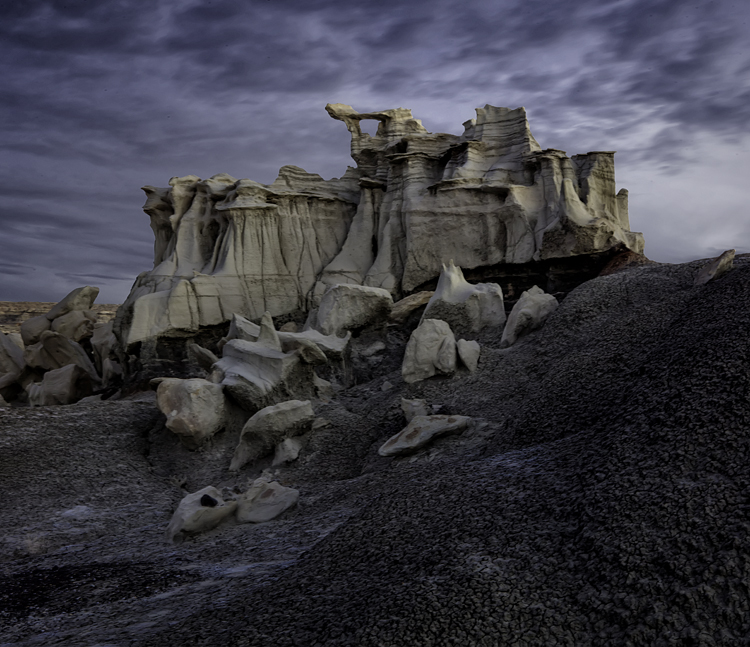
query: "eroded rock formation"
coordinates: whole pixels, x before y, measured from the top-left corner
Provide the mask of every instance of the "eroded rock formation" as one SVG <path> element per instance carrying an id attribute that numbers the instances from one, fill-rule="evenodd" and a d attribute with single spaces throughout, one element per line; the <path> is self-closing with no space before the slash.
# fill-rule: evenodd
<path id="1" fill-rule="evenodd" d="M 230 320 L 234 313 L 256 320 L 267 310 L 273 316 L 303 314 L 315 306 L 329 285 L 352 284 L 385 289 L 398 299 L 434 282 L 447 259 L 468 270 L 534 264 L 538 273 L 546 261 L 600 253 L 623 247 L 641 253 L 643 236 L 629 231 L 627 190 L 615 191 L 613 152 L 594 152 L 570 157 L 556 149 L 542 150 L 530 132 L 524 108 L 480 107 L 475 118 L 466 122 L 463 135 L 431 134 L 404 108 L 362 114 L 343 104 L 327 105 L 330 116 L 345 123 L 352 136 L 351 153 L 358 168 L 349 168 L 342 178 L 327 181 L 293 166 L 284 166 L 270 186 L 220 173 L 204 181 L 193 175 L 170 180 L 170 188 L 143 187 L 148 197 L 144 207 L 155 234 L 154 269 L 139 275 L 114 327 L 125 348 L 159 336 L 183 336 Z M 370 119 L 380 122 L 375 137 L 362 132 L 359 122 Z"/>

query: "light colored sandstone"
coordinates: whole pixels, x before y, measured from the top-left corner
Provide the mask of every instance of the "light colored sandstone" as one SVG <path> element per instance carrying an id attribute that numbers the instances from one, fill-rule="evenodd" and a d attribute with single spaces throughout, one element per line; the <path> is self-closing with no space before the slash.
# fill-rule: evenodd
<path id="1" fill-rule="evenodd" d="M 382 445 L 378 451 L 379 455 L 389 457 L 411 453 L 423 447 L 437 437 L 448 434 L 459 433 L 466 429 L 471 421 L 471 417 L 461 416 L 437 415 L 418 415 L 413 417 L 402 431 L 392 437 Z"/>
<path id="2" fill-rule="evenodd" d="M 45 373 L 41 382 L 30 384 L 26 387 L 30 406 L 46 406 L 71 404 L 91 394 L 92 386 L 90 377 L 81 367 L 74 364 L 69 364 Z"/>
<path id="3" fill-rule="evenodd" d="M 719 278 L 732 269 L 735 253 L 735 249 L 731 249 L 724 252 L 719 256 L 702 267 L 697 274 L 694 283 L 695 286 L 703 285 L 711 281 Z"/>
<path id="4" fill-rule="evenodd" d="M 457 341 L 457 350 L 459 358 L 465 367 L 472 373 L 476 371 L 481 350 L 478 342 L 461 339 Z"/>
<path id="5" fill-rule="evenodd" d="M 539 287 L 534 286 L 527 291 L 523 292 L 520 298 L 513 308 L 508 318 L 501 340 L 501 348 L 513 345 L 519 337 L 539 328 L 543 325 L 547 318 L 559 305 L 557 300 L 553 295 L 547 294 Z"/>
<path id="6" fill-rule="evenodd" d="M 157 406 L 167 416 L 166 427 L 179 436 L 186 446 L 193 449 L 220 430 L 225 425 L 225 403 L 222 386 L 203 379 L 195 378 L 189 379 L 163 378 L 157 388 Z"/>
<path id="7" fill-rule="evenodd" d="M 276 446 L 272 463 L 272 466 L 276 466 L 291 462 L 297 459 L 304 443 L 302 439 L 298 437 L 293 437 L 291 438 L 287 438 Z"/>
<path id="8" fill-rule="evenodd" d="M 38 343 L 42 333 L 46 331 L 50 330 L 51 324 L 50 320 L 44 315 L 40 315 L 28 319 L 21 323 L 20 330 L 23 342 L 25 347 Z"/>
<path id="9" fill-rule="evenodd" d="M 384 289 L 354 285 L 341 284 L 329 287 L 321 299 L 317 315 L 317 327 L 325 335 L 339 335 L 344 332 L 385 322 L 389 316 L 393 302 L 390 293 Z"/>
<path id="10" fill-rule="evenodd" d="M 471 284 L 466 281 L 460 268 L 450 261 L 447 265 L 443 265 L 436 290 L 426 306 L 422 319 L 439 319 L 447 322 L 453 331 L 468 332 L 475 332 L 487 327 L 501 326 L 506 320 L 502 291 L 499 285 L 489 283 Z"/>
<path id="11" fill-rule="evenodd" d="M 236 517 L 239 523 L 260 523 L 272 520 L 296 504 L 299 498 L 299 491 L 292 488 L 285 487 L 275 481 L 269 482 L 262 477 L 254 481 L 250 489 L 238 498 Z"/>
<path id="12" fill-rule="evenodd" d="M 23 354 L 23 350 L 19 348 L 10 335 L 4 333 L 0 333 L 0 375 L 12 373 L 16 373 L 20 374 L 25 365 Z"/>
<path id="13" fill-rule="evenodd" d="M 72 311 L 86 311 L 90 309 L 99 293 L 99 288 L 90 286 L 84 286 L 73 290 L 54 306 L 49 311 L 46 316 L 50 321 L 52 321 Z"/>
<path id="14" fill-rule="evenodd" d="M 426 319 L 413 331 L 407 344 L 402 367 L 402 377 L 408 384 L 429 378 L 437 374 L 450 374 L 454 372 L 456 367 L 456 341 L 449 325 L 443 321 L 431 319 Z"/>
<path id="15" fill-rule="evenodd" d="M 239 443 L 236 448 L 230 466 L 230 471 L 236 471 L 249 462 L 261 457 L 272 450 L 280 443 L 287 438 L 300 435 L 310 430 L 315 417 L 310 401 L 291 400 L 271 406 L 266 407 L 257 412 L 247 421 L 242 430 Z"/>
<path id="16" fill-rule="evenodd" d="M 45 370 L 53 370 L 70 364 L 74 364 L 82 368 L 90 377 L 94 385 L 98 387 L 101 381 L 95 368 L 85 351 L 78 343 L 71 340 L 58 333 L 46 331 L 41 334 L 40 341 L 24 349 L 24 361 L 30 367 Z"/>
<path id="17" fill-rule="evenodd" d="M 54 319 L 51 324 L 51 330 L 59 333 L 71 340 L 78 342 L 92 336 L 94 331 L 94 324 L 96 320 L 96 314 L 91 311 L 73 310 Z"/>
<path id="18" fill-rule="evenodd" d="M 103 363 L 117 347 L 118 343 L 113 331 L 113 322 L 110 321 L 102 324 L 95 324 L 91 340 L 91 345 L 94 351 L 95 360 L 97 368 L 101 371 Z"/>
<path id="19" fill-rule="evenodd" d="M 166 532 L 168 540 L 173 541 L 180 535 L 191 535 L 213 529 L 223 520 L 234 512 L 237 507 L 237 501 L 224 501 L 218 489 L 212 486 L 208 486 L 192 494 L 188 494 L 180 502 L 171 519 Z"/>
<path id="20" fill-rule="evenodd" d="M 409 422 L 416 416 L 427 416 L 430 412 L 426 400 L 422 399 L 409 399 L 401 398 L 401 408 L 404 414 L 406 421 Z"/>
<path id="21" fill-rule="evenodd" d="M 389 317 L 390 322 L 399 324 L 404 322 L 414 311 L 428 303 L 433 295 L 435 291 L 420 291 L 396 302 L 394 304 Z"/>

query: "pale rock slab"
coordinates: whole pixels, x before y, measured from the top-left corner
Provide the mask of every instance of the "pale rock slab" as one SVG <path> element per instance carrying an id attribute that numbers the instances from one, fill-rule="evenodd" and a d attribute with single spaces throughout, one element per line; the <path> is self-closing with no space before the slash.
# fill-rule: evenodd
<path id="1" fill-rule="evenodd" d="M 269 482 L 262 477 L 254 481 L 250 489 L 238 498 L 236 516 L 238 523 L 260 523 L 272 520 L 296 504 L 299 498 L 299 491 L 292 488 L 285 487 L 275 481 Z"/>
<path id="2" fill-rule="evenodd" d="M 416 416 L 425 416 L 429 415 L 430 411 L 425 399 L 409 399 L 401 398 L 401 408 L 407 422 L 409 422 Z"/>
<path id="3" fill-rule="evenodd" d="M 73 310 L 54 319 L 51 324 L 51 330 L 61 334 L 67 338 L 77 342 L 92 337 L 96 320 L 96 314 L 90 310 Z"/>
<path id="4" fill-rule="evenodd" d="M 43 332 L 50 330 L 51 326 L 50 320 L 44 315 L 40 315 L 28 319 L 21 323 L 20 330 L 23 342 L 25 347 L 38 343 Z"/>
<path id="5" fill-rule="evenodd" d="M 456 368 L 456 341 L 449 325 L 443 321 L 431 319 L 424 319 L 412 333 L 406 347 L 402 368 L 402 377 L 408 384 L 429 378 L 437 374 L 452 374 Z"/>
<path id="6" fill-rule="evenodd" d="M 58 333 L 46 331 L 41 334 L 40 341 L 24 349 L 24 361 L 30 367 L 45 370 L 53 370 L 67 365 L 74 364 L 80 367 L 90 376 L 92 383 L 95 387 L 100 386 L 101 381 L 95 367 L 84 350 L 78 343 L 71 340 Z"/>
<path id="7" fill-rule="evenodd" d="M 317 328 L 325 335 L 339 335 L 344 332 L 372 325 L 383 323 L 388 319 L 393 303 L 391 295 L 387 290 L 357 285 L 340 284 L 329 287 L 324 294 L 320 302 L 317 315 Z"/>
<path id="8" fill-rule="evenodd" d="M 509 347 L 515 343 L 519 337 L 539 328 L 543 325 L 549 315 L 556 310 L 559 304 L 554 295 L 546 294 L 540 287 L 534 286 L 527 291 L 523 292 L 520 298 L 513 308 L 508 318 L 501 340 L 501 348 Z"/>
<path id="9" fill-rule="evenodd" d="M 249 411 L 255 411 L 269 405 L 298 396 L 310 397 L 314 395 L 314 372 L 311 364 L 302 361 L 299 353 L 295 351 L 289 353 L 269 348 L 258 342 L 250 342 L 236 339 L 228 342 L 223 348 L 223 357 L 213 366 L 224 374 L 222 382 L 228 392 L 241 406 Z"/>
<path id="10" fill-rule="evenodd" d="M 49 311 L 46 316 L 50 321 L 52 321 L 73 311 L 89 311 L 99 293 L 99 288 L 90 286 L 84 286 L 73 290 L 54 306 Z"/>
<path id="11" fill-rule="evenodd" d="M 233 456 L 230 466 L 230 471 L 236 471 L 249 462 L 261 457 L 272 450 L 280 443 L 287 438 L 301 435 L 310 430 L 315 417 L 310 401 L 291 400 L 263 408 L 252 416 L 243 427 L 239 442 Z"/>
<path id="12" fill-rule="evenodd" d="M 478 366 L 478 361 L 480 356 L 481 350 L 479 343 L 475 341 L 468 341 L 460 338 L 457 343 L 457 350 L 459 358 L 465 367 L 472 373 L 476 371 Z"/>
<path id="13" fill-rule="evenodd" d="M 237 507 L 237 501 L 224 501 L 219 490 L 211 485 L 194 493 L 186 495 L 180 502 L 171 519 L 166 532 L 167 539 L 172 542 L 180 535 L 191 535 L 213 529 L 223 520 L 234 512 Z"/>
<path id="14" fill-rule="evenodd" d="M 443 266 L 436 290 L 425 308 L 423 319 L 439 319 L 447 322 L 454 331 L 476 332 L 486 327 L 498 327 L 505 323 L 506 317 L 502 292 L 500 285 L 489 283 L 471 284 L 466 281 L 460 268 L 451 261 Z"/>
<path id="15" fill-rule="evenodd" d="M 408 296 L 394 303 L 389 318 L 389 322 L 398 324 L 403 323 L 409 316 L 412 312 L 425 305 L 429 302 L 435 291 L 421 291 Z"/>
<path id="16" fill-rule="evenodd" d="M 90 376 L 81 367 L 73 364 L 68 365 L 46 372 L 43 377 L 42 382 L 29 384 L 26 389 L 30 406 L 42 406 L 65 405 L 75 403 L 80 399 L 91 395 L 92 387 Z"/>
<path id="17" fill-rule="evenodd" d="M 23 349 L 18 346 L 10 334 L 0 333 L 0 375 L 10 374 L 8 373 L 20 374 L 25 365 L 23 354 Z"/>
<path id="18" fill-rule="evenodd" d="M 471 421 L 471 417 L 452 415 L 418 415 L 413 417 L 407 426 L 400 432 L 392 437 L 382 445 L 378 451 L 379 455 L 389 457 L 411 453 L 423 447 L 437 437 L 448 434 L 459 433 L 466 429 Z"/>
<path id="19" fill-rule="evenodd" d="M 177 434 L 187 447 L 194 449 L 221 429 L 225 424 L 226 407 L 222 386 L 199 378 L 185 379 L 163 378 L 157 388 L 157 406 L 167 416 L 166 425 L 173 433 Z"/>
<path id="20" fill-rule="evenodd" d="M 20 332 L 16 333 L 6 333 L 10 339 L 19 349 L 23 350 L 25 347 Z"/>
<path id="21" fill-rule="evenodd" d="M 118 345 L 118 341 L 113 331 L 113 321 L 101 324 L 95 324 L 91 340 L 91 345 L 94 352 L 95 362 L 98 370 L 102 371 L 103 362 L 109 358 Z"/>
<path id="22" fill-rule="evenodd" d="M 697 274 L 694 283 L 695 286 L 704 285 L 710 281 L 718 279 L 732 269 L 735 253 L 735 249 L 731 249 L 724 252 L 719 256 L 701 268 Z"/>

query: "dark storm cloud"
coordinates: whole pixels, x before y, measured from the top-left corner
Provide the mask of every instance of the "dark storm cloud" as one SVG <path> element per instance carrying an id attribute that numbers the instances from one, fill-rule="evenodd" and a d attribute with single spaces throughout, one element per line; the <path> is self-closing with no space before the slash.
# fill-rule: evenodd
<path id="1" fill-rule="evenodd" d="M 54 301 L 86 277 L 102 281 L 104 300 L 123 299 L 131 277 L 150 267 L 151 236 L 138 187 L 145 184 L 165 185 L 171 175 L 229 173 L 270 183 L 280 165 L 295 164 L 328 176 L 343 174 L 348 146 L 347 131 L 321 110 L 327 101 L 351 103 L 360 111 L 414 105 L 429 129 L 457 131 L 476 105 L 527 106 L 539 143 L 578 152 L 598 148 L 618 148 L 618 165 L 635 178 L 638 163 L 671 177 L 701 162 L 696 143 L 704 136 L 722 138 L 729 145 L 750 127 L 750 57 L 747 46 L 749 6 L 728 0 L 692 4 L 668 0 L 565 0 L 471 1 L 459 5 L 445 0 L 358 2 L 348 0 L 200 1 L 114 0 L 110 1 L 6 1 L 0 26 L 0 173 L 0 228 L 4 249 L 0 298 L 24 298 L 23 290 Z"/>

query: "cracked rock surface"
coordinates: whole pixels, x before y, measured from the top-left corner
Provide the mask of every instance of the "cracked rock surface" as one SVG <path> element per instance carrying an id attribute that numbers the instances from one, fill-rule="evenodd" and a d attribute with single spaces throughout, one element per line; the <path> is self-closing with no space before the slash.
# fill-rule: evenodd
<path id="1" fill-rule="evenodd" d="M 315 413 L 331 423 L 312 430 L 298 459 L 274 472 L 275 480 L 300 492 L 298 505 L 266 524 L 236 524 L 232 519 L 175 547 L 163 541 L 165 527 L 184 493 L 212 485 L 227 495 L 247 487 L 271 462 L 250 465 L 234 476 L 226 470 L 242 424 L 230 424 L 198 452 L 188 452 L 166 428 L 150 393 L 133 399 L 38 409 L 5 408 L 0 411 L 0 490 L 6 493 L 0 569 L 0 633 L 3 645 L 498 645 L 741 645 L 750 631 L 750 433 L 750 258 L 740 254 L 727 274 L 702 286 L 693 285 L 703 262 L 639 267 L 590 281 L 569 294 L 541 328 L 500 350 L 500 330 L 481 333 L 482 359 L 477 371 L 404 384 L 396 362 L 391 370 L 338 393 L 330 403 L 314 402 Z M 378 457 L 378 447 L 405 426 L 400 398 L 425 400 L 441 414 L 471 416 L 476 423 L 462 434 L 440 438 L 409 457 Z"/>

